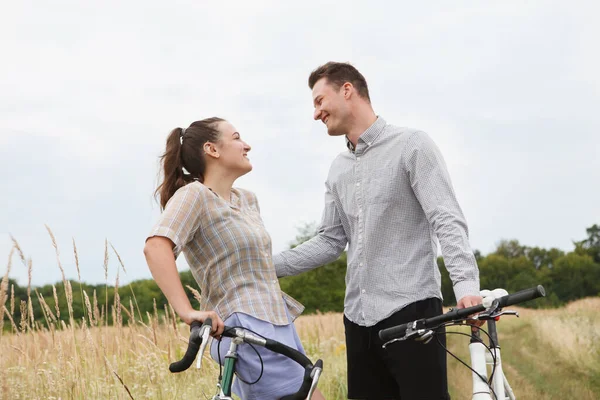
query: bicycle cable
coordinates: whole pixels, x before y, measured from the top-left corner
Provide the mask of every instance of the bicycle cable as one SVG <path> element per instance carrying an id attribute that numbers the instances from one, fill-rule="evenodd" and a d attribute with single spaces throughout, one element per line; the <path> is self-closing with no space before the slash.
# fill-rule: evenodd
<path id="1" fill-rule="evenodd" d="M 494 352 L 480 339 L 480 342 L 490 354 L 494 362 L 492 367 L 492 371 L 490 375 L 489 381 L 454 354 L 445 346 L 441 342 L 438 337 L 438 335 L 445 334 L 443 335 L 452 334 L 466 336 L 471 338 L 472 336 L 468 334 L 461 332 L 452 331 L 440 332 L 436 332 L 440 327 L 444 326 L 444 328 L 454 326 L 467 326 L 472 327 L 469 324 L 452 322 L 452 323 L 441 324 L 432 330 L 436 333 L 436 340 L 441 347 L 450 355 L 478 376 L 484 382 L 485 382 L 491 391 L 495 399 L 497 399 L 497 396 L 492 386 L 492 382 L 496 367 L 496 357 Z M 485 329 L 479 327 L 477 328 L 481 331 L 491 340 L 491 336 L 489 334 Z"/>
<path id="2" fill-rule="evenodd" d="M 491 384 L 496 371 L 496 367 L 497 357 L 495 352 L 480 339 L 479 340 L 481 343 L 487 350 L 489 352 L 493 362 L 492 368 L 488 384 Z M 483 332 L 487 337 L 490 343 L 495 343 L 492 339 L 491 335 L 484 329 L 480 327 L 478 327 L 479 331 Z M 469 324 L 461 323 L 458 325 L 466 325 L 470 326 Z"/>
<path id="3" fill-rule="evenodd" d="M 248 385 L 252 385 L 258 383 L 262 377 L 264 370 L 264 364 L 261 356 L 257 349 L 250 343 L 244 343 L 251 347 L 257 354 L 260 361 L 261 369 L 259 376 L 255 381 L 250 383 L 241 378 L 236 370 L 235 374 L 240 381 Z M 220 348 L 222 336 L 218 339 L 217 354 L 219 362 L 219 381 L 223 380 L 222 379 L 222 366 L 221 361 Z M 244 327 L 238 326 L 229 327 L 228 331 L 232 330 L 236 328 L 243 329 L 252 333 L 264 339 L 266 339 L 265 337 L 250 329 Z"/>
<path id="4" fill-rule="evenodd" d="M 488 382 L 491 384 L 496 368 L 496 361 L 497 357 L 496 355 L 489 346 L 485 344 L 481 338 L 477 338 L 480 340 L 478 340 L 486 349 L 490 354 L 494 363 L 492 369 Z M 449 326 L 465 326 L 472 327 L 472 325 L 461 322 L 457 322 L 446 325 Z M 489 333 L 483 328 L 477 327 L 479 331 L 483 332 L 491 343 L 493 341 Z M 462 333 L 469 338 L 473 336 Z"/>

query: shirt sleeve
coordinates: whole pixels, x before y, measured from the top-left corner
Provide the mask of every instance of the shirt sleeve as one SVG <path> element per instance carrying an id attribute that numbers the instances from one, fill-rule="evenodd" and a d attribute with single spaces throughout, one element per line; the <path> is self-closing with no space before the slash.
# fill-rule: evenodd
<path id="1" fill-rule="evenodd" d="M 308 271 L 317 267 L 336 260 L 344 250 L 347 243 L 347 238 L 340 219 L 340 215 L 335 204 L 334 197 L 331 191 L 330 186 L 326 181 L 325 205 L 320 226 L 316 236 L 300 245 L 292 249 L 284 251 L 274 256 L 273 259 L 278 277 L 293 275 Z"/>
<path id="2" fill-rule="evenodd" d="M 203 215 L 204 204 L 202 192 L 202 188 L 198 185 L 194 183 L 190 183 L 179 189 L 168 202 L 159 219 L 151 231 L 148 237 L 159 236 L 169 238 L 175 245 L 173 251 L 176 258 L 178 257 L 184 246 L 192 240 L 197 230 L 200 228 Z"/>
<path id="3" fill-rule="evenodd" d="M 478 267 L 469 243 L 467 223 L 456 198 L 445 162 L 440 151 L 428 135 L 423 132 L 416 132 L 409 138 L 405 151 L 405 167 L 414 193 L 421 205 L 428 221 L 439 241 L 447 270 L 453 283 L 453 288 L 457 302 L 466 295 L 479 296 L 480 285 Z"/>

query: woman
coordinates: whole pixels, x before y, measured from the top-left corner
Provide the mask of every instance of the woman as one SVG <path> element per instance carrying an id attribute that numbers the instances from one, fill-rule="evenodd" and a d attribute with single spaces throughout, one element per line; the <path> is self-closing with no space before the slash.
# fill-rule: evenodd
<path id="1" fill-rule="evenodd" d="M 252 170 L 247 154 L 252 148 L 242 140 L 238 131 L 228 122 L 218 117 L 194 122 L 186 129 L 176 128 L 168 136 L 165 154 L 161 157 L 164 180 L 156 190 L 163 213 L 148 237 L 144 250 L 148 265 L 156 282 L 182 320 L 189 324 L 195 320 L 201 321 L 212 316 L 214 337 L 222 334 L 224 322 L 229 326 L 242 326 L 304 352 L 292 321 L 304 310 L 302 305 L 281 291 L 271 257 L 271 240 L 263 225 L 256 196 L 252 192 L 232 187 L 236 179 Z M 258 357 L 250 346 L 244 344 L 238 348 L 237 378 L 232 390 L 243 399 L 276 399 L 297 391 L 302 382 L 303 370 L 299 365 L 283 356 L 259 348 L 264 364 L 263 377 L 255 384 L 244 383 L 255 381 L 262 371 Z M 183 289 L 174 260 L 182 250 L 192 272 L 201 289 L 205 309 L 214 310 L 201 312 L 193 309 Z M 211 353 L 216 360 L 220 352 L 221 362 L 228 348 L 224 343 L 219 349 L 217 341 L 212 342 Z M 317 392 L 315 399 L 323 397 Z"/>

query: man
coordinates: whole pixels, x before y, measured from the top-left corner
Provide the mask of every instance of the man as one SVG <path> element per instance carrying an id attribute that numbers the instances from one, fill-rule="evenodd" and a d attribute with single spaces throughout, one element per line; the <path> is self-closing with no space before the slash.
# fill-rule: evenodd
<path id="1" fill-rule="evenodd" d="M 455 196 L 443 158 L 437 147 L 424 132 L 390 125 L 373 111 L 365 78 L 351 64 L 330 62 L 314 70 L 309 78 L 315 110 L 313 119 L 323 121 L 330 136 L 345 135 L 348 149 L 333 161 L 326 182 L 325 207 L 318 235 L 297 247 L 274 256 L 278 276 L 296 275 L 337 259 L 348 243 L 348 261 L 344 310 L 348 369 L 348 395 L 350 399 L 447 399 L 446 352 L 435 339 L 426 344 L 413 341 L 394 343 L 384 350 L 378 335 L 380 329 L 442 313 L 440 274 L 437 265 L 437 236 L 452 281 L 459 308 L 480 304 L 478 267 L 468 241 L 467 224 Z M 439 335 L 440 342 L 445 343 L 445 335 Z"/>

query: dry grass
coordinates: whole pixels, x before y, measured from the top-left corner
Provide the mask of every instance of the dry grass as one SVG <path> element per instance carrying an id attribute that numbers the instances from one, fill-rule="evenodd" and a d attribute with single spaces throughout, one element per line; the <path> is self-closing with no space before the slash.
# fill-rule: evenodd
<path id="1" fill-rule="evenodd" d="M 171 374 L 168 370 L 169 363 L 181 357 L 186 346 L 188 327 L 175 319 L 171 309 L 165 315 L 149 314 L 149 320 L 137 321 L 126 326 L 91 327 L 84 321 L 69 325 L 62 323 L 51 324 L 49 328 L 39 327 L 33 332 L 19 332 L 2 337 L 0 345 L 0 399 L 108 399 L 204 399 L 213 394 L 218 373 L 217 364 L 207 359 L 201 372 L 193 369 L 180 374 Z M 552 396 L 522 370 L 531 368 L 527 361 L 523 361 L 514 354 L 513 333 L 525 327 L 528 337 L 537 339 L 539 321 L 545 321 L 548 310 L 540 311 L 526 310 L 522 320 L 503 321 L 501 329 L 508 333 L 502 335 L 505 370 L 519 399 L 573 398 L 570 394 L 576 393 L 578 399 L 596 399 L 599 393 L 588 385 L 585 379 L 569 380 L 554 362 L 554 358 L 563 351 L 559 345 L 556 353 L 548 349 L 544 352 L 534 348 L 523 348 L 517 351 L 533 357 L 536 373 L 541 375 L 543 381 L 554 378 L 565 390 Z M 325 363 L 325 373 L 319 387 L 329 399 L 346 399 L 346 368 L 342 314 L 323 314 L 300 317 L 295 324 L 310 359 L 322 358 Z M 471 380 L 469 371 L 449 357 L 449 381 L 454 399 L 469 398 Z M 449 337 L 449 348 L 463 359 L 468 360 L 467 339 Z M 567 308 L 552 311 L 563 314 L 563 324 Z M 577 362 L 573 359 L 570 368 L 577 368 Z M 525 318 L 535 321 L 528 327 Z"/>
<path id="2" fill-rule="evenodd" d="M 191 370 L 180 374 L 171 374 L 168 370 L 169 363 L 181 358 L 186 347 L 189 328 L 176 317 L 173 309 L 167 306 L 159 313 L 155 302 L 153 313 L 142 316 L 138 308 L 136 316 L 133 302 L 123 305 L 116 289 L 111 303 L 99 304 L 96 292 L 88 293 L 80 288 L 85 307 L 85 315 L 80 321 L 73 318 L 73 294 L 70 282 L 66 279 L 56 238 L 50 228 L 46 227 L 56 254 L 56 261 L 63 280 L 65 298 L 69 315 L 61 315 L 58 307 L 60 294 L 53 285 L 54 308 L 35 290 L 45 323 L 34 322 L 31 298 L 18 304 L 15 311 L 14 297 L 8 287 L 8 275 L 12 266 L 13 254 L 17 254 L 28 270 L 31 282 L 32 263 L 25 256 L 18 243 L 14 238 L 7 270 L 0 285 L 0 313 L 10 324 L 10 332 L 0 331 L 0 399 L 142 399 L 207 398 L 214 394 L 218 375 L 218 366 L 212 361 L 204 362 L 202 371 Z M 301 317 L 298 321 L 298 328 L 309 355 L 313 359 L 324 358 L 329 372 L 320 387 L 331 398 L 345 398 L 345 348 L 340 316 L 339 314 Z M 103 266 L 108 288 L 109 242 L 105 241 L 104 262 Z M 126 274 L 125 266 L 115 248 L 110 244 L 120 265 L 114 284 L 118 289 L 120 269 Z M 73 250 L 79 280 L 80 274 L 77 248 L 73 239 Z M 194 288 L 189 288 L 197 301 L 201 303 L 201 296 Z M 108 326 L 108 312 L 112 313 L 113 326 Z M 123 326 L 122 312 L 127 315 L 129 323 Z"/>
<path id="3" fill-rule="evenodd" d="M 600 297 L 579 300 L 559 309 L 537 310 L 509 307 L 519 312 L 520 318 L 502 317 L 498 325 L 504 371 L 510 382 L 518 399 L 585 399 L 594 400 L 600 398 L 600 342 L 597 338 L 600 334 L 600 325 L 597 317 L 600 304 Z M 453 398 L 468 398 L 471 382 L 470 371 L 449 356 L 448 367 L 448 375 Z M 449 340 L 449 349 L 465 361 L 469 359 L 468 346 L 468 338 L 450 335 Z M 451 328 L 454 330 L 468 332 L 465 328 Z"/>
<path id="4" fill-rule="evenodd" d="M 600 375 L 600 297 L 596 298 L 589 298 L 576 301 L 559 310 L 544 310 L 537 313 L 533 327 L 537 338 L 550 348 L 566 363 L 582 366 L 592 372 Z"/>
<path id="5" fill-rule="evenodd" d="M 79 321 L 72 318 L 72 290 L 69 284 L 64 285 L 69 315 L 60 315 L 58 308 L 53 310 L 42 296 L 33 291 L 40 301 L 45 323 L 34 322 L 30 296 L 27 302 L 17 304 L 8 286 L 8 270 L 0 286 L 0 313 L 6 316 L 11 332 L 0 331 L 0 399 L 207 399 L 214 393 L 219 366 L 210 360 L 204 361 L 202 372 L 192 369 L 180 374 L 170 374 L 168 364 L 182 357 L 189 328 L 179 321 L 170 307 L 165 307 L 160 314 L 155 304 L 154 312 L 142 317 L 138 310 L 136 315 L 133 303 L 121 304 L 117 290 L 111 304 L 107 303 L 99 307 L 96 293 L 84 293 L 86 316 Z M 600 320 L 597 316 L 600 309 L 600 298 L 581 300 L 557 310 L 520 310 L 522 318 L 503 318 L 499 326 L 505 371 L 519 399 L 536 399 L 569 398 L 592 399 L 600 398 Z M 343 323 L 341 313 L 301 316 L 295 323 L 309 358 L 315 360 L 321 357 L 325 364 L 325 372 L 319 387 L 328 399 L 346 399 L 346 361 Z M 470 399 L 471 382 L 470 371 L 449 357 L 449 380 L 453 399 Z M 468 338 L 448 336 L 449 349 L 463 359 L 468 360 Z M 14 251 L 19 255 L 25 267 L 31 272 L 31 262 L 27 261 L 14 238 Z M 58 266 L 63 272 L 54 235 L 48 228 L 56 253 Z M 107 326 L 106 308 L 112 313 L 115 326 Z M 106 242 L 104 269 L 108 277 L 108 242 Z M 129 317 L 127 326 L 122 324 L 121 312 Z M 113 247 L 124 273 L 124 265 Z M 57 293 L 54 289 L 54 302 L 58 304 Z M 75 258 L 77 253 L 73 240 Z"/>
<path id="6" fill-rule="evenodd" d="M 186 338 L 189 331 L 185 324 L 177 323 L 175 331 L 171 321 L 164 318 L 160 321 L 156 321 L 156 315 L 151 315 L 152 320 L 120 327 L 103 327 L 90 329 L 87 323 L 83 322 L 76 327 L 61 324 L 61 329 L 43 329 L 30 333 L 4 335 L 0 344 L 2 356 L 0 363 L 0 398 L 5 399 L 103 399 L 107 398 L 132 399 L 202 399 L 214 393 L 218 371 L 217 364 L 206 359 L 201 372 L 193 369 L 180 374 L 171 374 L 168 370 L 169 363 L 181 357 L 186 347 Z M 304 343 L 311 343 L 306 347 L 310 357 L 325 359 L 327 370 L 326 379 L 320 388 L 331 393 L 328 398 L 343 398 L 332 394 L 345 390 L 345 350 L 340 339 L 333 337 L 322 341 L 320 347 L 303 337 Z M 325 326 L 340 315 L 322 315 L 317 323 Z M 301 319 L 298 324 L 306 326 L 312 323 Z M 314 321 L 317 317 L 305 317 Z"/>

